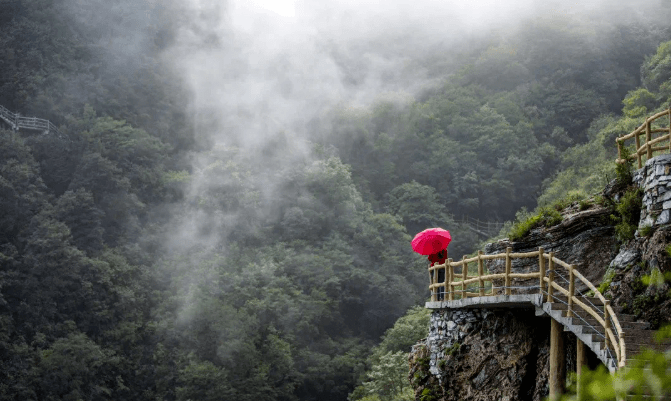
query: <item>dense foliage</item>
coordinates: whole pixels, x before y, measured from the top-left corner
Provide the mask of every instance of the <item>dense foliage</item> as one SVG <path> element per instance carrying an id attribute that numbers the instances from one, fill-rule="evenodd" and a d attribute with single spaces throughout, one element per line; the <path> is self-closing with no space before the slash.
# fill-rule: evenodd
<path id="1" fill-rule="evenodd" d="M 177 2 L 6 0 L 0 6 L 0 104 L 14 111 L 53 120 L 69 139 L 0 129 L 0 400 L 343 400 L 360 384 L 352 398 L 387 399 L 408 394 L 399 380 L 403 354 L 425 329 L 426 311 L 410 309 L 426 299 L 425 259 L 410 252 L 411 235 L 428 226 L 442 225 L 453 231 L 452 258 L 473 250 L 478 236 L 455 223 L 462 214 L 484 220 L 510 220 L 521 206 L 534 207 L 543 182 L 560 166 L 564 170 L 546 185 L 543 202 L 558 196 L 571 183 L 579 180 L 586 189 L 602 178 L 582 179 L 612 156 L 607 144 L 669 98 L 668 43 L 653 51 L 670 34 L 662 29 L 604 23 L 599 29 L 587 29 L 584 23 L 531 22 L 465 54 L 458 70 L 441 72 L 441 83 L 411 97 L 390 95 L 365 108 L 337 107 L 310 122 L 313 134 L 298 144 L 284 132 L 253 149 L 215 143 L 194 130 L 188 115 L 186 85 L 161 57 L 188 20 Z M 625 99 L 624 117 L 615 117 Z"/>

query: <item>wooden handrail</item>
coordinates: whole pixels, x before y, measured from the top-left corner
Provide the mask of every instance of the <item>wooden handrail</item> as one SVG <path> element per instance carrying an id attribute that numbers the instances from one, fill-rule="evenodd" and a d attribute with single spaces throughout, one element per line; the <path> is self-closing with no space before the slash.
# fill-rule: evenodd
<path id="1" fill-rule="evenodd" d="M 671 107 L 647 118 L 645 122 L 629 134 L 616 138 L 616 143 L 618 151 L 616 162 L 621 164 L 630 160 L 637 160 L 638 168 L 642 168 L 643 160 L 644 155 L 648 160 L 653 156 L 654 152 L 665 151 L 671 152 Z M 622 146 L 625 146 L 625 141 L 635 138 L 635 152 L 628 156 L 626 160 L 622 158 Z M 652 123 L 664 116 L 668 116 L 668 127 L 652 128 Z M 669 145 L 661 147 L 653 147 L 652 145 L 669 140 Z M 667 133 L 653 139 L 652 134 Z M 640 137 L 645 134 L 645 141 L 641 143 Z"/>
<path id="2" fill-rule="evenodd" d="M 62 134 L 54 124 L 47 120 L 35 117 L 29 117 L 21 116 L 20 114 L 12 112 L 0 104 L 0 117 L 4 120 L 15 130 L 22 129 L 20 128 L 35 130 L 42 130 L 54 133 L 59 137 L 68 139 L 70 138 Z"/>
<path id="3" fill-rule="evenodd" d="M 575 312 L 581 310 L 593 317 L 602 328 L 604 334 L 606 347 L 611 346 L 616 356 L 618 369 L 624 366 L 626 359 L 626 346 L 622 328 L 616 314 L 603 294 L 572 265 L 554 256 L 554 252 L 545 252 L 542 247 L 537 251 L 522 253 L 512 253 L 512 248 L 507 248 L 505 253 L 490 255 L 484 255 L 480 250 L 476 257 L 469 258 L 463 257 L 458 261 L 448 259 L 445 263 L 428 267 L 432 279 L 429 288 L 432 295 L 431 300 L 436 302 L 438 292 L 442 289 L 447 300 L 455 300 L 455 294 L 460 294 L 462 298 L 494 296 L 498 294 L 491 281 L 496 280 L 504 280 L 503 293 L 507 295 L 512 295 L 514 289 L 517 293 L 518 288 L 512 286 L 512 280 L 521 279 L 525 280 L 538 279 L 541 295 L 547 294 L 546 302 L 552 302 L 555 291 L 567 297 L 568 310 L 567 317 L 575 317 Z M 513 259 L 523 259 L 537 257 L 538 270 L 526 273 L 513 273 L 511 269 Z M 591 306 L 584 302 L 585 298 L 574 294 L 577 279 L 589 288 L 603 306 L 603 311 L 593 305 Z M 483 264 L 484 260 L 505 260 L 504 273 L 484 274 Z M 566 289 L 555 280 L 555 272 L 558 266 L 565 269 L 568 274 L 569 285 Z M 468 276 L 468 263 L 477 262 L 477 274 L 473 276 Z M 437 282 L 439 269 L 445 269 L 445 281 Z M 478 291 L 469 291 L 469 285 L 478 283 Z M 484 288 L 486 282 L 493 286 L 491 292 L 486 292 Z M 455 274 L 454 267 L 461 267 L 461 274 Z"/>

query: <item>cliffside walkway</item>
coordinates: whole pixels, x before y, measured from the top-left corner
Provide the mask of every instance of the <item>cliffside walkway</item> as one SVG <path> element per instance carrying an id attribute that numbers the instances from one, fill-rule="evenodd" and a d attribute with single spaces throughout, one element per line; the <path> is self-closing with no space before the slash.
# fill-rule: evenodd
<path id="1" fill-rule="evenodd" d="M 510 307 L 528 305 L 537 307 L 577 336 L 588 346 L 611 371 L 624 367 L 627 359 L 627 346 L 621 321 L 632 321 L 628 316 L 620 319 L 608 300 L 576 268 L 555 257 L 553 252 L 546 253 L 541 247 L 538 251 L 526 253 L 511 253 L 512 249 L 508 248 L 505 254 L 485 255 L 481 252 L 475 257 L 455 262 L 450 259 L 444 264 L 429 267 L 431 299 L 425 306 L 431 309 L 475 307 Z M 537 270 L 524 273 L 515 273 L 511 271 L 513 259 L 538 258 Z M 485 263 L 491 264 L 504 262 L 504 273 L 484 274 Z M 576 290 L 576 284 L 590 290 L 589 295 Z M 469 263 L 473 272 L 469 276 Z M 639 330 L 645 327 L 637 325 Z"/>
<path id="2" fill-rule="evenodd" d="M 631 133 L 615 139 L 618 151 L 617 163 L 622 163 L 626 161 L 636 161 L 639 169 L 643 167 L 643 161 L 652 158 L 655 152 L 671 152 L 671 105 L 669 108 L 646 118 L 645 122 Z M 626 142 L 633 139 L 635 147 L 634 151 L 625 158 L 622 151 L 626 144 Z M 663 126 L 664 122 L 668 125 Z"/>
<path id="3" fill-rule="evenodd" d="M 548 315 L 551 319 L 550 356 L 550 395 L 561 393 L 565 380 L 559 367 L 564 359 L 564 351 L 561 338 L 561 331 L 571 331 L 577 338 L 577 357 L 578 375 L 586 361 L 585 346 L 591 350 L 611 372 L 625 368 L 631 356 L 644 347 L 658 349 L 662 346 L 654 341 L 654 330 L 648 330 L 648 323 L 636 322 L 634 316 L 625 314 L 610 305 L 610 301 L 572 265 L 555 257 L 553 252 L 546 252 L 540 247 L 538 251 L 523 253 L 512 253 L 512 248 L 507 248 L 505 253 L 485 255 L 480 251 L 476 257 L 454 261 L 450 258 L 443 264 L 429 267 L 431 301 L 425 304 L 428 309 L 536 307 L 536 316 Z M 513 260 L 537 258 L 536 270 L 519 273 L 512 271 Z M 485 266 L 495 270 L 497 266 L 504 273 L 484 274 Z"/>
<path id="4" fill-rule="evenodd" d="M 12 112 L 0 104 L 0 118 L 14 130 L 17 131 L 21 129 L 41 131 L 47 134 L 53 134 L 64 139 L 68 139 L 68 137 L 61 133 L 54 124 L 47 120 L 34 117 L 24 117 L 17 113 Z"/>
<path id="5" fill-rule="evenodd" d="M 555 257 L 553 252 L 545 252 L 541 247 L 537 251 L 525 253 L 513 253 L 510 247 L 503 254 L 485 255 L 480 251 L 477 256 L 456 261 L 449 259 L 446 263 L 429 267 L 431 299 L 425 306 L 430 309 L 463 308 L 498 308 L 535 307 L 537 316 L 548 315 L 552 320 L 550 362 L 551 395 L 564 383 L 564 378 L 558 378 L 557 369 L 564 357 L 563 345 L 561 345 L 561 331 L 571 331 L 577 338 L 577 357 L 578 375 L 586 360 L 584 347 L 590 348 L 611 372 L 625 368 L 631 356 L 644 347 L 662 349 L 654 340 L 654 330 L 648 330 L 648 323 L 636 322 L 633 315 L 623 314 L 619 308 L 613 308 L 600 291 L 579 272 L 576 267 Z M 512 271 L 513 260 L 536 258 L 535 269 L 521 273 Z M 492 271 L 503 271 L 503 273 L 485 274 L 485 267 Z"/>
<path id="6" fill-rule="evenodd" d="M 472 231 L 480 235 L 486 239 L 491 238 L 498 235 L 504 224 L 503 222 L 495 221 L 483 221 L 469 216 L 463 215 L 461 219 L 462 220 L 458 220 L 452 215 L 453 220 L 458 223 L 460 223 L 465 226 Z"/>

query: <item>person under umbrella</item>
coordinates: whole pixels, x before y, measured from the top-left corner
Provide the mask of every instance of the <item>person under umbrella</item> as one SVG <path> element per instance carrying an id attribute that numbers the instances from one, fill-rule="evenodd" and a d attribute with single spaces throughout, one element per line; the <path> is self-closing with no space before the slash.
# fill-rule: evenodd
<path id="1" fill-rule="evenodd" d="M 413 250 L 423 255 L 428 255 L 428 261 L 431 263 L 430 266 L 444 264 L 447 259 L 447 247 L 451 241 L 451 236 L 449 231 L 439 228 L 430 228 L 418 233 L 414 238 L 411 243 Z M 437 283 L 445 283 L 445 269 L 438 269 Z M 445 286 L 439 288 L 438 299 L 443 300 L 444 298 Z M 431 282 L 434 277 L 430 277 Z"/>

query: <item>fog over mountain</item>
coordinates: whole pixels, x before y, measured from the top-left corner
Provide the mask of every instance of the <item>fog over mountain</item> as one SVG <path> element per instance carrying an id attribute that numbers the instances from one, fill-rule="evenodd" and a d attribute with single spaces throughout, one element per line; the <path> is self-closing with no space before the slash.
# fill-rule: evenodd
<path id="1" fill-rule="evenodd" d="M 521 28 L 544 21 L 559 30 L 586 25 L 597 31 L 604 26 L 637 19 L 648 23 L 663 2 L 654 0 L 639 3 L 595 1 L 580 2 L 494 1 L 459 2 L 455 1 L 297 1 L 273 2 L 200 0 L 177 3 L 179 29 L 172 44 L 164 53 L 163 61 L 183 79 L 189 92 L 186 102 L 195 135 L 206 148 L 215 144 L 226 147 L 233 146 L 269 169 L 280 170 L 300 160 L 312 158 L 310 141 L 322 138 L 330 125 L 330 113 L 336 106 L 354 110 L 365 107 L 380 99 L 392 100 L 404 107 L 424 92 L 438 86 L 467 62 L 477 62 L 472 56 L 492 45 L 504 46 Z M 280 135 L 292 152 L 272 159 L 271 165 L 258 152 Z M 277 183 L 270 179 L 261 184 L 266 200 L 276 198 L 275 187 Z M 197 198 L 199 189 L 210 185 L 196 179 L 190 193 Z M 202 169 L 208 163 L 193 155 L 193 168 Z M 186 224 L 194 226 L 190 218 Z M 510 51 L 516 51 L 514 42 Z"/>
<path id="2" fill-rule="evenodd" d="M 379 379 L 407 375 L 404 352 L 425 333 L 422 306 L 427 297 L 426 257 L 411 251 L 411 236 L 427 227 L 440 226 L 451 230 L 450 257 L 457 259 L 476 250 L 487 237 L 509 232 L 475 232 L 462 218 L 497 224 L 528 217 L 534 208 L 567 199 L 586 199 L 614 177 L 614 139 L 671 101 L 671 31 L 668 24 L 671 10 L 664 1 L 508 1 L 126 0 L 0 0 L 0 104 L 13 112 L 51 120 L 70 140 L 29 130 L 0 129 L 0 361 L 0 400 L 133 400 L 338 401 L 390 396 L 375 391 Z"/>

